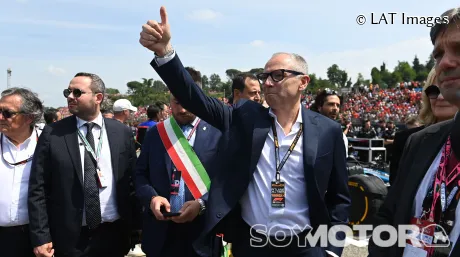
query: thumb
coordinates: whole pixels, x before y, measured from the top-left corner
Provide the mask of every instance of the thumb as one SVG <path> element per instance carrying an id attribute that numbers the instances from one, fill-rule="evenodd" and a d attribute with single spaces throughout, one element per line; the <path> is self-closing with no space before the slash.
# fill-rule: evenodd
<path id="1" fill-rule="evenodd" d="M 166 9 L 163 5 L 160 9 L 161 23 L 164 24 L 168 24 L 168 16 L 166 10 Z"/>
<path id="2" fill-rule="evenodd" d="M 166 211 L 169 212 L 171 211 L 171 207 L 169 202 L 165 199 L 163 202 L 163 206 L 164 206 Z"/>

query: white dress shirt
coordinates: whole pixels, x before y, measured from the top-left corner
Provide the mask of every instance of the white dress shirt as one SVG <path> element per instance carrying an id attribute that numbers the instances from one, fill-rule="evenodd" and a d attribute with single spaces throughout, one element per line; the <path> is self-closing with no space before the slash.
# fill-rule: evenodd
<path id="1" fill-rule="evenodd" d="M 427 172 L 418 189 L 416 196 L 414 206 L 413 204 L 412 216 L 420 218 L 422 213 L 422 206 L 428 190 L 434 183 L 434 177 L 438 169 L 441 159 L 442 152 L 445 148 L 443 146 L 432 163 Z M 454 223 L 454 226 L 449 236 L 450 242 L 455 245 L 459 236 L 460 232 L 460 204 L 458 204 L 456 210 L 455 215 L 456 219 Z"/>
<path id="2" fill-rule="evenodd" d="M 348 141 L 347 137 L 343 132 L 343 138 L 345 146 L 346 159 L 348 156 Z"/>
<path id="3" fill-rule="evenodd" d="M 31 160 L 25 164 L 13 166 L 9 165 L 5 160 L 11 163 L 17 163 L 27 159 L 33 156 L 37 143 L 37 131 L 33 130 L 32 135 L 17 147 L 4 135 L 1 143 L 3 148 L 2 156 L 0 163 L 0 179 L 1 183 L 0 190 L 0 227 L 4 227 L 24 225 L 29 223 L 27 202 L 28 198 L 28 187 L 32 160 Z"/>
<path id="4" fill-rule="evenodd" d="M 306 183 L 304 175 L 302 139 L 303 139 L 303 134 L 299 139 L 293 151 L 283 167 L 281 171 L 281 181 L 285 182 L 285 208 L 271 208 L 271 182 L 275 180 L 276 166 L 274 155 L 274 141 L 272 129 L 271 128 L 263 147 L 261 156 L 247 190 L 240 201 L 242 208 L 242 217 L 245 222 L 257 229 L 266 229 L 266 233 L 272 236 L 276 235 L 277 231 L 284 232 L 288 237 L 292 231 L 299 233 L 306 228 L 310 228 L 309 208 L 306 196 Z M 299 110 L 296 122 L 293 126 L 289 134 L 285 135 L 281 126 L 278 122 L 274 114 L 270 109 L 269 114 L 276 119 L 276 126 L 280 149 L 279 148 L 280 161 L 284 156 L 300 128 L 302 121 L 302 116 Z M 177 52 L 173 51 L 169 56 L 161 57 L 156 57 L 154 60 L 158 66 L 162 66 L 172 60 L 175 56 Z M 329 256 L 338 257 L 335 253 L 326 250 Z"/>
<path id="5" fill-rule="evenodd" d="M 101 151 L 98 165 L 105 178 L 108 183 L 106 188 L 99 188 L 99 193 L 100 203 L 102 222 L 113 222 L 120 218 L 117 207 L 116 186 L 116 181 L 114 180 L 113 171 L 111 160 L 111 153 L 105 125 L 102 137 L 103 142 L 102 143 Z M 103 117 L 100 113 L 97 118 L 93 122 L 98 125 L 93 127 L 92 131 L 94 138 L 94 143 L 96 151 L 99 143 L 103 121 Z M 79 148 L 81 157 L 82 177 L 84 180 L 84 167 L 85 147 L 84 143 L 78 135 Z M 81 131 L 82 135 L 86 137 L 88 127 L 84 126 L 87 122 L 77 117 L 77 128 Z M 86 226 L 86 220 L 85 209 L 83 212 L 82 226 Z"/>
<path id="6" fill-rule="evenodd" d="M 290 231 L 294 231 L 297 234 L 306 228 L 310 228 L 309 209 L 306 194 L 306 183 L 304 175 L 303 153 L 303 133 L 295 146 L 293 151 L 280 172 L 281 176 L 281 181 L 285 183 L 285 208 L 275 208 L 271 206 L 271 183 L 275 180 L 276 168 L 274 139 L 272 130 L 271 128 L 264 144 L 261 155 L 247 190 L 241 200 L 242 212 L 242 217 L 245 222 L 256 229 L 267 229 L 266 233 L 272 236 L 278 231 L 283 231 L 288 236 L 293 236 Z M 280 162 L 288 150 L 301 126 L 302 122 L 302 116 L 300 111 L 290 133 L 285 134 L 274 113 L 270 109 L 269 114 L 276 119 L 276 126 L 279 144 L 279 160 Z"/>

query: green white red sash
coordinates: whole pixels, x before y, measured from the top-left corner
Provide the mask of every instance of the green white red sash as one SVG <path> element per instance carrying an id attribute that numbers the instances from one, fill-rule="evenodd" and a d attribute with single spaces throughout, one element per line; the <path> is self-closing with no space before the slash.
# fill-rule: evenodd
<path id="1" fill-rule="evenodd" d="M 181 171 L 185 183 L 195 199 L 201 198 L 209 190 L 211 181 L 204 167 L 174 118 L 171 115 L 171 117 L 156 125 L 161 139 L 166 149 L 166 150 L 177 170 Z"/>

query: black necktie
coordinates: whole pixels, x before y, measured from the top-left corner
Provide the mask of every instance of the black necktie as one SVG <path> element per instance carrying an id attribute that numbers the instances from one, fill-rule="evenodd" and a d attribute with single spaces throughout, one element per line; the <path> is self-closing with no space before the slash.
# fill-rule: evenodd
<path id="1" fill-rule="evenodd" d="M 86 222 L 89 228 L 92 229 L 97 228 L 101 222 L 101 215 L 99 194 L 99 190 L 97 180 L 97 173 L 95 164 L 95 160 L 91 157 L 89 152 L 85 149 L 84 166 L 84 196 L 86 216 Z M 94 138 L 92 133 L 92 129 L 95 124 L 93 123 L 86 123 L 87 130 L 86 139 L 94 151 L 95 150 L 94 143 Z"/>

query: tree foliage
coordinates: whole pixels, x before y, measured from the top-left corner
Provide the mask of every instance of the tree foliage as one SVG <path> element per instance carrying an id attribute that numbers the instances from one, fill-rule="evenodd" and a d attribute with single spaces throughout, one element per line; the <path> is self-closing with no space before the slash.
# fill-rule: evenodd
<path id="1" fill-rule="evenodd" d="M 384 61 L 380 67 L 373 67 L 367 80 L 364 75 L 360 73 L 352 79 L 348 74 L 346 70 L 340 68 L 337 64 L 333 64 L 327 69 L 326 78 L 322 78 L 313 73 L 309 74 L 310 78 L 310 82 L 307 88 L 308 91 L 315 92 L 320 89 L 328 88 L 335 89 L 357 87 L 362 85 L 377 84 L 382 88 L 392 88 L 396 87 L 398 83 L 403 82 L 417 81 L 421 82 L 425 81 L 430 70 L 434 67 L 435 61 L 431 55 L 430 55 L 427 61 L 423 63 L 416 55 L 412 62 L 404 61 L 399 61 L 391 72 Z M 127 83 L 127 95 L 120 94 L 118 89 L 107 88 L 107 92 L 109 96 L 109 103 L 121 98 L 129 98 L 134 106 L 145 106 L 157 101 L 168 101 L 169 97 L 169 92 L 165 84 L 160 80 L 142 78 L 141 81 L 131 81 Z M 229 68 L 225 72 L 226 77 L 222 78 L 219 74 L 215 73 L 202 76 L 203 91 L 209 95 L 230 97 L 232 93 L 231 91 L 232 79 L 239 74 L 244 73 L 251 73 L 255 75 L 264 71 L 264 68 L 255 68 L 245 71 L 233 68 Z"/>

